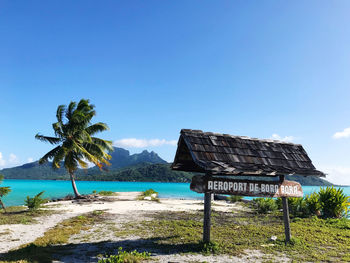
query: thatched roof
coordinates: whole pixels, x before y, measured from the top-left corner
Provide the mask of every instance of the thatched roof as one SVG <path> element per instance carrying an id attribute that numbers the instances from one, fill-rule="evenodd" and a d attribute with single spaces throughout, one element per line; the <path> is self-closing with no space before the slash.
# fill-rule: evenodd
<path id="1" fill-rule="evenodd" d="M 176 170 L 198 172 L 220 175 L 244 175 L 273 176 L 293 174 L 308 176 L 310 175 L 319 176 L 326 176 L 323 172 L 316 170 L 302 145 L 272 140 L 260 140 L 260 139 L 207 132 L 203 132 L 199 130 L 194 130 L 182 129 L 178 143 L 178 147 L 175 159 L 172 165 L 172 169 Z"/>

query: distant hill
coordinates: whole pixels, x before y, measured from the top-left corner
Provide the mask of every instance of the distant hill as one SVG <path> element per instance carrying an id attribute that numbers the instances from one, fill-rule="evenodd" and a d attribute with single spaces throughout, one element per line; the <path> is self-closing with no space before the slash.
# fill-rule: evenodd
<path id="1" fill-rule="evenodd" d="M 48 179 L 61 180 L 69 179 L 69 175 L 63 167 L 59 169 L 52 169 L 52 163 L 49 162 L 42 165 L 39 165 L 38 161 L 24 164 L 24 165 L 11 168 L 7 168 L 0 170 L 0 173 L 4 175 L 5 179 L 39 179 L 44 180 Z M 129 151 L 122 148 L 114 147 L 114 150 L 111 154 L 112 158 L 110 161 L 111 165 L 107 167 L 107 170 L 113 171 L 114 170 L 118 170 L 122 168 L 127 167 L 133 166 L 141 164 L 167 164 L 167 162 L 158 156 L 158 154 L 152 151 L 153 152 L 144 151 L 140 153 L 130 155 Z M 93 167 L 87 170 L 79 169 L 76 174 L 80 177 L 87 175 L 96 175 L 102 173 L 97 167 Z"/>
<path id="2" fill-rule="evenodd" d="M 159 157 L 157 153 L 153 152 L 144 151 L 140 153 L 130 155 L 129 151 L 122 148 L 115 148 L 111 154 L 112 158 L 110 161 L 111 165 L 106 169 L 109 171 L 101 171 L 96 167 L 85 170 L 79 169 L 76 173 L 77 180 L 113 181 L 139 181 L 162 182 L 190 182 L 194 173 L 175 171 L 171 170 L 169 163 Z M 53 170 L 50 163 L 39 165 L 37 161 L 19 166 L 0 170 L 0 173 L 4 175 L 6 179 L 23 179 L 46 180 L 69 180 L 69 176 L 64 168 Z M 291 176 L 287 176 L 287 179 L 297 181 L 303 185 L 322 186 L 333 185 L 325 180 L 315 177 Z M 258 179 L 252 177 L 249 179 Z"/>

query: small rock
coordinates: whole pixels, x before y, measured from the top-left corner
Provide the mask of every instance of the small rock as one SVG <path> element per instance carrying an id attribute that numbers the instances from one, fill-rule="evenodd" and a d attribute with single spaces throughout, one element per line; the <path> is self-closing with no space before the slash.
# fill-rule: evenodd
<path id="1" fill-rule="evenodd" d="M 153 193 L 152 195 L 151 193 L 151 198 L 156 198 L 157 197 L 157 193 Z"/>
<path id="2" fill-rule="evenodd" d="M 270 241 L 276 241 L 277 240 L 277 236 L 271 236 Z"/>
<path id="3" fill-rule="evenodd" d="M 143 198 L 145 199 L 143 200 L 152 200 L 151 196 L 147 196 Z"/>

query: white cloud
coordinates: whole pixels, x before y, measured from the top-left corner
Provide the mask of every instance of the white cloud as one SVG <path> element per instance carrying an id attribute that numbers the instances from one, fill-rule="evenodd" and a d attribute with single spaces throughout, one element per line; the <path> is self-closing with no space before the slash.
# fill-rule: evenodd
<path id="1" fill-rule="evenodd" d="M 335 184 L 346 185 L 350 185 L 350 167 L 342 166 L 326 166 L 322 167 L 321 165 L 320 170 L 326 173 L 326 180 L 327 180 Z"/>
<path id="2" fill-rule="evenodd" d="M 175 140 L 155 139 L 148 139 L 150 140 L 145 139 L 127 138 L 123 139 L 122 139 L 114 141 L 113 145 L 118 147 L 135 148 L 155 147 L 157 146 L 170 145 L 175 146 L 177 145 L 177 141 Z"/>
<path id="3" fill-rule="evenodd" d="M 280 135 L 276 134 L 272 134 L 271 139 L 276 140 L 287 142 L 291 142 L 295 140 L 295 137 L 293 136 L 289 136 L 281 137 Z"/>
<path id="4" fill-rule="evenodd" d="M 34 161 L 35 160 L 31 157 L 30 156 L 27 160 L 28 163 L 30 163 Z"/>
<path id="5" fill-rule="evenodd" d="M 345 128 L 344 130 L 340 132 L 336 132 L 333 136 L 334 139 L 346 138 L 350 137 L 350 126 L 349 128 Z"/>
<path id="6" fill-rule="evenodd" d="M 11 153 L 10 152 L 9 159 L 9 163 L 12 164 L 18 164 L 19 163 L 19 159 L 18 158 L 15 154 Z"/>
<path id="7" fill-rule="evenodd" d="M 0 153 L 0 167 L 5 166 L 6 162 L 3 158 L 1 151 Z"/>

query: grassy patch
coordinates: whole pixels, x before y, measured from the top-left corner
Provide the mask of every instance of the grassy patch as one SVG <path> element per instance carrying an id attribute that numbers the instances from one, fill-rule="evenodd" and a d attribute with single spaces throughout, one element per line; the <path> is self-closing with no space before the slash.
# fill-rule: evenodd
<path id="1" fill-rule="evenodd" d="M 335 262 L 346 261 L 350 256 L 350 236 L 349 219 L 339 219 L 326 220 L 315 218 L 293 219 L 291 225 L 293 238 L 291 244 L 286 246 L 284 242 L 284 228 L 281 212 L 264 215 L 258 215 L 248 212 L 234 213 L 212 212 L 212 244 L 201 244 L 202 234 L 202 213 L 168 212 L 154 214 L 155 220 L 151 221 L 144 221 L 138 224 L 130 223 L 124 225 L 119 232 L 114 233 L 119 236 L 130 235 L 138 236 L 152 241 L 153 249 L 161 249 L 167 251 L 174 251 L 212 253 L 220 253 L 232 255 L 242 255 L 246 249 L 252 250 L 256 249 L 268 254 L 278 255 L 284 254 L 296 261 L 326 261 Z M 277 242 L 270 241 L 270 236 L 278 236 Z"/>
<path id="2" fill-rule="evenodd" d="M 152 189 L 149 189 L 141 193 L 141 195 L 136 199 L 140 200 L 144 200 L 160 202 L 159 198 L 158 197 L 158 192 L 156 192 L 156 191 Z"/>
<path id="3" fill-rule="evenodd" d="M 38 222 L 34 219 L 41 216 L 50 215 L 55 213 L 59 213 L 59 211 L 55 211 L 44 209 L 33 211 L 28 210 L 26 207 L 22 206 L 14 206 L 6 208 L 7 212 L 6 214 L 3 209 L 0 209 L 0 225 L 7 224 L 30 224 Z"/>
<path id="4" fill-rule="evenodd" d="M 119 247 L 118 252 L 116 255 L 104 256 L 99 256 L 99 259 L 98 263 L 137 263 L 146 260 L 150 258 L 151 254 L 147 252 L 138 252 L 135 250 L 130 252 L 126 251 L 123 251 L 122 247 Z"/>
<path id="5" fill-rule="evenodd" d="M 52 255 L 56 253 L 62 253 L 63 248 L 56 245 L 66 244 L 71 236 L 78 233 L 83 230 L 88 230 L 95 223 L 102 219 L 101 218 L 103 213 L 97 212 L 93 212 L 88 214 L 79 216 L 69 219 L 63 221 L 59 224 L 53 228 L 49 229 L 43 236 L 38 238 L 32 243 L 21 246 L 19 249 L 13 250 L 2 256 L 1 260 L 6 260 L 1 262 L 13 262 L 11 261 L 20 262 L 52 262 Z"/>
<path id="6" fill-rule="evenodd" d="M 100 191 L 98 194 L 102 196 L 117 196 L 117 193 L 116 193 L 112 191 Z"/>

